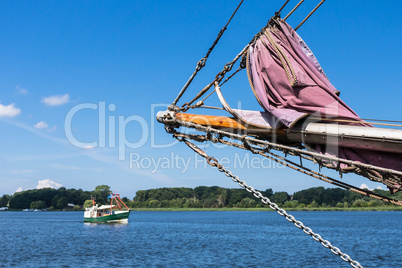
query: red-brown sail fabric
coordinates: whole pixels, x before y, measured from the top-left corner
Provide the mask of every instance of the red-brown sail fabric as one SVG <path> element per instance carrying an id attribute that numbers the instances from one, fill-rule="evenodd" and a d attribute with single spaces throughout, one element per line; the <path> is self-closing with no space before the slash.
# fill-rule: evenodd
<path id="1" fill-rule="evenodd" d="M 259 103 L 269 115 L 284 125 L 291 128 L 303 118 L 310 116 L 327 119 L 345 119 L 354 121 L 356 123 L 339 123 L 372 127 L 360 119 L 358 115 L 339 98 L 337 89 L 330 83 L 314 55 L 305 43 L 293 29 L 285 22 L 281 20 L 276 20 L 276 25 L 267 29 L 256 42 L 251 45 L 248 52 L 248 73 L 254 93 Z M 398 154 L 357 149 L 345 148 L 329 148 L 322 145 L 310 144 L 306 146 L 319 153 L 333 155 L 343 158 L 395 170 L 402 171 L 402 156 Z"/>

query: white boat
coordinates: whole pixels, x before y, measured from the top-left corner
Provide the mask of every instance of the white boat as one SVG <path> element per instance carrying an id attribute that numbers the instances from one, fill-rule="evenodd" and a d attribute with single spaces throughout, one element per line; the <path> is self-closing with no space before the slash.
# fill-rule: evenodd
<path id="1" fill-rule="evenodd" d="M 86 209 L 84 213 L 84 222 L 95 223 L 128 223 L 129 213 L 130 215 L 130 210 L 127 206 L 121 199 L 119 194 L 112 194 L 108 197 L 112 200 L 111 201 L 110 205 L 103 205 L 99 206 L 96 204 L 94 199 L 92 199 L 93 203 L 92 207 Z"/>

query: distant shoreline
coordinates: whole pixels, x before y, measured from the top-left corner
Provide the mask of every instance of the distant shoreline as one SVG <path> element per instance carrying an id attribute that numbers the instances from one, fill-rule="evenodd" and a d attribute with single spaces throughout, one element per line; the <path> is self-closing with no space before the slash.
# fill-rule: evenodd
<path id="1" fill-rule="evenodd" d="M 320 207 L 314 208 L 290 208 L 280 207 L 288 211 L 402 211 L 402 207 L 396 206 L 379 206 L 377 207 L 357 207 L 339 208 L 335 207 L 325 208 Z M 233 208 L 130 208 L 131 211 L 270 211 L 275 212 L 269 208 L 239 208 L 235 207 Z M 85 210 L 48 210 L 46 211 L 36 211 L 39 212 L 82 212 Z M 27 212 L 36 212 L 34 211 L 23 211 L 20 209 L 8 209 L 0 212 L 14 211 Z"/>

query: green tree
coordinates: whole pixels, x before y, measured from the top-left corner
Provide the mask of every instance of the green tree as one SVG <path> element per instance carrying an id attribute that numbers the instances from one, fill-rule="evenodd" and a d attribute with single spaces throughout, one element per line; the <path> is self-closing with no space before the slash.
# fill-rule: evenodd
<path id="1" fill-rule="evenodd" d="M 309 208 L 317 208 L 319 206 L 317 202 L 314 200 L 311 202 L 312 203 L 307 206 Z"/>
<path id="2" fill-rule="evenodd" d="M 293 197 L 294 200 L 298 200 L 300 204 L 301 203 L 310 204 L 314 201 L 319 205 L 321 205 L 323 201 L 324 192 L 325 188 L 323 187 L 315 187 L 300 191 L 295 193 Z"/>
<path id="3" fill-rule="evenodd" d="M 11 198 L 9 202 L 9 207 L 15 209 L 19 209 L 30 208 L 30 205 L 32 201 L 36 201 L 37 200 L 32 200 L 30 196 L 29 191 L 22 191 L 24 192 L 19 192 L 14 194 Z"/>
<path id="4" fill-rule="evenodd" d="M 290 195 L 289 197 L 288 193 L 284 192 L 276 192 L 272 195 L 271 200 L 276 203 L 283 204 L 290 199 Z"/>
<path id="5" fill-rule="evenodd" d="M 110 187 L 111 186 L 105 185 L 99 185 L 95 187 L 94 194 L 96 198 L 96 202 L 99 204 L 103 204 L 107 203 L 107 199 L 111 192 Z"/>
<path id="6" fill-rule="evenodd" d="M 8 206 L 8 202 L 9 202 L 11 197 L 8 195 L 4 194 L 0 199 L 0 207 L 4 207 Z"/>
<path id="7" fill-rule="evenodd" d="M 62 197 L 57 201 L 56 208 L 61 209 L 65 208 L 67 206 L 68 202 L 67 198 L 63 196 L 64 197 Z"/>
<path id="8" fill-rule="evenodd" d="M 261 192 L 263 195 L 264 196 L 268 198 L 272 198 L 271 197 L 274 193 L 272 189 L 270 187 L 269 189 L 265 189 L 267 190 Z"/>
<path id="9" fill-rule="evenodd" d="M 149 207 L 154 208 L 158 207 L 160 203 L 158 200 L 150 200 L 149 203 Z"/>
<path id="10" fill-rule="evenodd" d="M 39 201 L 35 201 L 31 202 L 30 208 L 33 209 L 42 209 L 46 208 L 46 205 L 44 201 L 40 200 Z"/>
<path id="11" fill-rule="evenodd" d="M 162 191 L 162 193 L 160 197 L 160 200 L 171 200 L 175 198 L 177 198 L 177 196 L 174 192 L 176 191 L 173 189 L 171 190 L 167 188 L 163 188 Z"/>
<path id="12" fill-rule="evenodd" d="M 284 204 L 285 207 L 288 208 L 294 208 L 298 206 L 299 204 L 297 200 L 293 200 L 291 201 L 286 201 Z"/>
<path id="13" fill-rule="evenodd" d="M 359 200 L 355 200 L 352 205 L 352 207 L 366 207 L 367 205 L 366 201 L 365 201 L 362 199 L 357 199 Z"/>
<path id="14" fill-rule="evenodd" d="M 341 208 L 345 207 L 344 206 L 344 203 L 340 202 L 339 201 L 336 205 L 336 207 Z"/>
<path id="15" fill-rule="evenodd" d="M 255 207 L 256 203 L 256 201 L 252 199 L 247 197 L 248 198 L 243 198 L 240 203 L 240 207 L 245 208 Z"/>
<path id="16" fill-rule="evenodd" d="M 57 207 L 57 202 L 59 201 L 60 197 L 60 196 L 56 194 L 52 199 L 51 202 L 51 206 L 56 207 Z"/>
<path id="17" fill-rule="evenodd" d="M 93 201 L 91 200 L 86 200 L 83 205 L 84 208 L 89 208 L 93 206 Z"/>
<path id="18" fill-rule="evenodd" d="M 149 191 L 142 190 L 140 190 L 136 192 L 136 196 L 132 199 L 136 202 L 143 202 L 147 201 L 148 198 L 147 193 Z"/>

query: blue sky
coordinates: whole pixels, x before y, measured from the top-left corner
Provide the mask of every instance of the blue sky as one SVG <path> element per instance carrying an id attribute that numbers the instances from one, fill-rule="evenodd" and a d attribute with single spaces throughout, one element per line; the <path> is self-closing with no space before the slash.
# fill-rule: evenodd
<path id="1" fill-rule="evenodd" d="M 93 190 L 97 185 L 106 184 L 123 195 L 132 198 L 137 190 L 161 187 L 195 187 L 201 185 L 229 187 L 238 187 L 231 180 L 212 168 L 208 167 L 183 144 L 168 145 L 174 140 L 155 119 L 155 113 L 171 102 L 193 71 L 198 60 L 203 56 L 237 5 L 237 1 L 194 1 L 1 1 L 0 9 L 0 194 L 11 194 L 17 190 L 48 186 Z M 330 80 L 341 93 L 342 99 L 363 118 L 401 120 L 401 67 L 402 53 L 399 47 L 402 42 L 400 31 L 402 2 L 398 1 L 341 1 L 329 0 L 297 31 L 314 52 Z M 203 69 L 182 99 L 188 100 L 213 79 L 226 62 L 230 61 L 263 26 L 284 1 L 246 0 Z M 216 148 L 211 145 L 202 145 L 208 153 L 227 162 L 230 169 L 255 188 L 291 192 L 319 185 L 330 186 L 296 172 L 280 168 L 249 154 L 228 148 Z M 251 93 L 245 72 L 241 72 L 221 89 L 233 107 L 240 101 L 243 108 L 261 110 Z M 287 20 L 294 28 L 319 1 L 307 1 Z M 344 181 L 358 186 L 365 182 L 372 189 L 379 185 L 354 175 L 346 175 Z M 85 146 L 77 147 L 65 135 L 69 132 Z M 297 2 L 292 0 L 282 13 L 286 15 Z M 218 105 L 217 97 L 211 97 L 210 105 Z M 136 148 L 125 148 L 123 141 Z M 71 128 L 65 129 L 65 124 L 71 121 Z"/>

